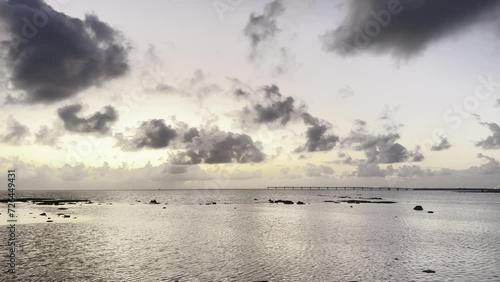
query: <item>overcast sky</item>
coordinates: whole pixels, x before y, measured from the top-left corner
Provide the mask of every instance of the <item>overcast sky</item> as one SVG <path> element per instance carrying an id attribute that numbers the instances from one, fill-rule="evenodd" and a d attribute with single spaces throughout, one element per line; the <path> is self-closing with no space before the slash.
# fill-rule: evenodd
<path id="1" fill-rule="evenodd" d="M 500 2 L 493 0 L 476 1 L 460 0 L 375 0 L 371 1 L 281 0 L 272 1 L 224 0 L 113 1 L 109 0 L 1 0 L 0 8 L 0 168 L 17 170 L 20 189 L 146 189 L 169 188 L 257 188 L 288 185 L 363 185 L 397 187 L 497 187 L 500 183 L 500 76 L 498 69 Z"/>

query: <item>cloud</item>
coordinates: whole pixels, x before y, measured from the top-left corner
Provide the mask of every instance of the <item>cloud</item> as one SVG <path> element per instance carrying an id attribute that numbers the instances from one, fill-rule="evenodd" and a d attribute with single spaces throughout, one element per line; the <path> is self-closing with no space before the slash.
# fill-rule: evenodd
<path id="1" fill-rule="evenodd" d="M 367 132 L 367 123 L 364 121 L 357 121 L 357 127 L 351 131 L 351 133 L 342 141 L 342 145 L 351 147 L 355 150 L 364 151 L 367 163 L 382 163 L 387 164 L 407 162 L 421 162 L 425 157 L 420 153 L 418 148 L 414 151 L 410 151 L 402 145 L 396 142 L 400 137 L 399 133 L 391 132 L 387 132 L 383 134 L 374 135 Z"/>
<path id="2" fill-rule="evenodd" d="M 476 146 L 480 147 L 484 149 L 500 149 L 500 127 L 498 124 L 494 123 L 480 123 L 483 125 L 487 126 L 490 130 L 492 133 L 492 135 L 483 140 L 476 143 Z"/>
<path id="3" fill-rule="evenodd" d="M 354 91 L 352 87 L 349 84 L 338 90 L 338 96 L 343 99 L 350 97 L 354 95 Z"/>
<path id="4" fill-rule="evenodd" d="M 81 104 L 74 104 L 72 105 L 67 105 L 62 108 L 58 109 L 58 114 L 59 118 L 63 121 L 65 129 L 72 132 L 81 133 L 88 133 L 102 135 L 109 133 L 111 131 L 111 127 L 118 119 L 118 114 L 116 110 L 112 106 L 108 106 L 104 107 L 103 111 L 95 113 L 87 117 L 78 117 L 77 114 L 82 111 L 83 107 Z"/>
<path id="5" fill-rule="evenodd" d="M 444 137 L 440 137 L 440 143 L 436 145 L 436 144 L 431 147 L 431 151 L 441 151 L 446 150 L 450 148 L 451 148 L 451 144 L 449 143 L 448 139 Z"/>
<path id="6" fill-rule="evenodd" d="M 131 151 L 146 148 L 153 149 L 157 149 L 166 148 L 172 140 L 174 140 L 177 136 L 176 130 L 171 127 L 166 125 L 164 120 L 160 119 L 153 119 L 146 121 L 142 122 L 140 126 L 136 130 L 135 135 L 131 138 L 125 138 L 122 134 L 118 134 L 115 136 L 118 140 L 118 146 L 125 150 L 129 150 Z"/>
<path id="7" fill-rule="evenodd" d="M 480 167 L 476 167 L 470 168 L 473 170 L 478 170 L 481 174 L 488 175 L 500 175 L 500 163 L 495 159 L 491 157 L 482 154 L 478 154 L 478 158 L 487 160 L 487 163 L 485 163 L 479 166 Z"/>
<path id="8" fill-rule="evenodd" d="M 11 116 L 9 116 L 6 123 L 7 127 L 6 126 L 6 131 L 4 134 L 0 135 L 0 140 L 3 144 L 4 143 L 15 145 L 21 145 L 28 136 L 29 136 L 30 132 L 29 128 L 16 120 Z"/>
<path id="9" fill-rule="evenodd" d="M 292 120 L 300 117 L 303 110 L 303 106 L 296 106 L 296 103 L 293 97 L 289 96 L 284 96 L 277 85 L 266 85 L 259 90 L 256 95 L 252 96 L 251 97 L 249 91 L 241 92 L 246 94 L 236 94 L 240 99 L 244 97 L 251 101 L 252 105 L 244 107 L 239 117 L 240 126 L 244 128 L 251 128 L 265 124 L 272 127 L 277 126 L 282 127 L 288 124 Z"/>
<path id="10" fill-rule="evenodd" d="M 357 176 L 360 177 L 385 177 L 387 173 L 383 171 L 377 164 L 369 163 L 367 164 L 359 164 L 357 167 Z"/>
<path id="11" fill-rule="evenodd" d="M 53 146 L 57 146 L 60 137 L 62 133 L 59 129 L 53 128 L 52 129 L 45 125 L 40 127 L 39 131 L 35 134 L 36 140 L 35 138 L 35 143 L 41 144 L 42 145 Z"/>
<path id="12" fill-rule="evenodd" d="M 185 144 L 184 151 L 178 152 L 170 158 L 173 164 L 197 164 L 204 163 L 211 164 L 234 163 L 258 163 L 264 161 L 266 156 L 262 151 L 261 144 L 253 141 L 249 135 L 221 131 L 217 128 L 213 128 L 209 130 L 199 130 L 199 135 L 193 138 L 192 142 Z"/>
<path id="13" fill-rule="evenodd" d="M 429 169 L 423 169 L 419 166 L 415 165 L 410 166 L 406 165 L 403 166 L 396 170 L 398 177 L 407 178 L 429 177 L 431 177 L 435 174 Z"/>
<path id="14" fill-rule="evenodd" d="M 495 107 L 500 107 L 500 99 L 497 99 L 496 102 Z"/>
<path id="15" fill-rule="evenodd" d="M 327 31 L 322 37 L 323 47 L 327 51 L 343 55 L 353 55 L 367 51 L 378 53 L 387 53 L 399 58 L 409 58 L 420 54 L 429 46 L 445 38 L 460 32 L 476 23 L 498 21 L 496 14 L 500 5 L 500 1 L 492 0 L 479 1 L 459 0 L 442 0 L 438 1 L 410 0 L 374 0 L 372 1 L 348 1 L 346 17 L 341 25 L 335 29 Z"/>
<path id="16" fill-rule="evenodd" d="M 332 167 L 324 165 L 316 165 L 309 163 L 305 166 L 305 171 L 307 176 L 312 177 L 328 177 L 333 175 L 334 171 Z"/>
<path id="17" fill-rule="evenodd" d="M 329 151 L 333 149 L 336 145 L 339 140 L 339 137 L 333 134 L 327 133 L 331 128 L 331 124 L 326 121 L 317 118 L 312 116 L 308 113 L 304 113 L 302 116 L 305 124 L 309 126 L 306 132 L 306 143 L 304 146 L 300 147 L 295 150 L 297 152 L 301 152 L 305 151 L 310 152 L 325 151 Z"/>
<path id="18" fill-rule="evenodd" d="M 306 132 L 306 144 L 296 149 L 296 153 L 305 152 L 328 151 L 334 148 L 339 139 L 336 135 L 330 133 L 332 126 L 329 122 L 315 117 L 308 112 L 306 106 L 302 104 L 297 105 L 293 97 L 283 95 L 277 85 L 269 85 L 261 88 L 257 93 L 263 95 L 256 95 L 252 96 L 244 95 L 251 101 L 252 105 L 244 108 L 239 115 L 239 124 L 241 128 L 252 129 L 264 124 L 273 127 L 285 127 L 290 121 L 302 119 L 308 128 Z"/>
<path id="19" fill-rule="evenodd" d="M 7 39 L 1 42 L 0 49 L 7 52 L 6 62 L 11 83 L 15 89 L 23 93 L 20 102 L 31 103 L 51 103 L 71 97 L 92 86 L 98 86 L 111 79 L 123 76 L 129 70 L 128 57 L 129 47 L 122 38 L 120 33 L 104 22 L 100 21 L 96 15 L 87 14 L 84 20 L 73 18 L 63 13 L 57 12 L 41 0 L 13 0 L 0 2 L 0 23 L 6 28 Z"/>
<path id="20" fill-rule="evenodd" d="M 277 24 L 277 18 L 283 14 L 285 10 L 281 0 L 276 0 L 269 3 L 264 7 L 264 11 L 262 15 L 257 15 L 253 13 L 249 16 L 249 20 L 243 31 L 244 35 L 249 38 L 251 45 L 251 52 L 249 58 L 252 60 L 256 58 L 260 52 L 263 44 L 273 39 L 280 31 Z"/>

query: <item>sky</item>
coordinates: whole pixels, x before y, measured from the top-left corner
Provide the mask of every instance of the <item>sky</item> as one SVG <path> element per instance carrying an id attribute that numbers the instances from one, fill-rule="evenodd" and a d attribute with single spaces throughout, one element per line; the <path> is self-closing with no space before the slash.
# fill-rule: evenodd
<path id="1" fill-rule="evenodd" d="M 268 186 L 356 186 L 460 188 L 469 187 L 493 188 L 500 186 L 500 77 L 498 65 L 500 2 L 492 0 L 477 1 L 455 0 L 376 0 L 372 1 L 280 0 L 269 1 L 225 0 L 112 1 L 108 0 L 1 0 L 0 8 L 0 166 L 3 170 L 16 169 L 19 190 L 75 189 L 264 188 Z"/>

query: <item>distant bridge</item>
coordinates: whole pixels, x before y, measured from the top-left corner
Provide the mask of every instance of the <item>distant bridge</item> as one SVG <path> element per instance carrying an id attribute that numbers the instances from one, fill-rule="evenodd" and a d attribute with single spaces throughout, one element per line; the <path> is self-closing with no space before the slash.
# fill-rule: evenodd
<path id="1" fill-rule="evenodd" d="M 279 190 L 277 189 L 288 190 L 341 190 L 389 190 L 387 191 L 395 190 L 397 191 L 402 190 L 406 191 L 410 190 L 414 190 L 410 188 L 384 187 L 355 187 L 343 186 L 339 187 L 323 186 L 268 186 L 267 189 L 272 189 Z"/>

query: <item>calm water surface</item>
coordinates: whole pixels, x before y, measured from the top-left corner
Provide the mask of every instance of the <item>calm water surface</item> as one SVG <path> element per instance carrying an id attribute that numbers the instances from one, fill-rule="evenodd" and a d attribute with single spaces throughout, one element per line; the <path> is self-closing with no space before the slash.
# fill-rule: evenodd
<path id="1" fill-rule="evenodd" d="M 163 190 L 156 191 L 18 191 L 18 197 L 36 196 L 63 199 L 91 199 L 95 204 L 65 205 L 71 218 L 57 217 L 60 206 L 39 206 L 26 203 L 18 204 L 18 274 L 15 279 L 1 270 L 0 281 L 500 281 L 500 194 L 400 191 L 200 190 Z M 339 204 L 323 202 L 327 200 L 338 200 L 342 196 L 355 197 L 378 197 L 398 202 L 395 204 Z M 0 204 L 1 238 L 7 238 L 6 221 L 6 204 Z M 305 201 L 306 205 L 269 204 L 267 199 L 285 199 Z M 420 212 L 412 210 L 416 204 L 424 206 L 425 211 Z M 44 212 L 55 221 L 49 224 L 40 212 Z M 2 243 L 4 261 L 8 248 Z M 146 204 L 154 198 L 160 205 Z M 423 273 L 427 269 L 435 270 L 435 274 Z M 217 205 L 204 205 L 214 200 Z"/>

